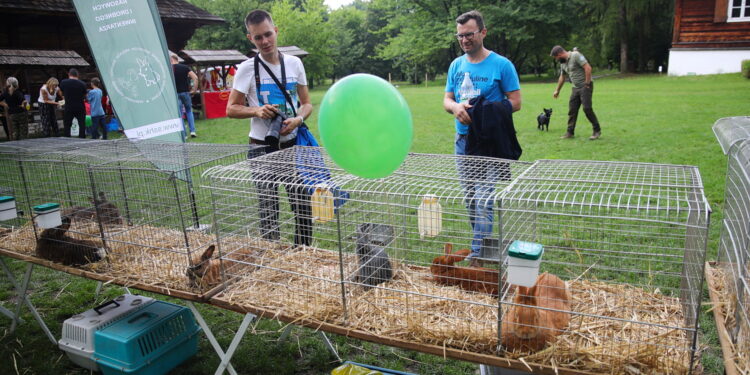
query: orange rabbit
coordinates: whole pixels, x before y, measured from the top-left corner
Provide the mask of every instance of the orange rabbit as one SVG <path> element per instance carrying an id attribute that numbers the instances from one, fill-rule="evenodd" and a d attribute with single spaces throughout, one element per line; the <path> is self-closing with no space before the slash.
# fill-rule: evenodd
<path id="1" fill-rule="evenodd" d="M 221 276 L 220 259 L 211 259 L 215 250 L 215 246 L 211 245 L 200 255 L 194 256 L 191 263 L 194 265 L 188 267 L 186 272 L 189 282 L 192 287 L 208 287 L 216 285 L 221 282 Z"/>
<path id="2" fill-rule="evenodd" d="M 480 292 L 494 295 L 498 295 L 498 271 L 493 269 L 477 267 L 462 267 L 454 266 L 455 263 L 464 260 L 470 253 L 470 249 L 462 249 L 452 254 L 452 244 L 446 242 L 444 250 L 446 255 L 436 257 L 433 261 L 430 270 L 436 282 L 445 285 L 457 285 L 466 290 Z"/>
<path id="3" fill-rule="evenodd" d="M 518 306 L 511 306 L 502 322 L 502 343 L 507 351 L 537 351 L 543 349 L 547 343 L 553 341 L 554 337 L 560 334 L 567 328 L 570 318 L 570 296 L 565 282 L 556 276 L 545 272 L 538 277 L 534 286 L 530 288 L 519 286 L 513 301 Z M 555 311 L 542 309 L 537 307 L 559 310 Z"/>

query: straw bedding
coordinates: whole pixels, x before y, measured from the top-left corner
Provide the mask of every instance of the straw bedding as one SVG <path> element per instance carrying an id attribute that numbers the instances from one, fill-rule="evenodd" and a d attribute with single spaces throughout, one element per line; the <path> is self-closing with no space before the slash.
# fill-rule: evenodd
<path id="1" fill-rule="evenodd" d="M 201 288 L 190 286 L 186 274 L 188 263 L 188 253 L 185 247 L 185 235 L 183 231 L 172 229 L 146 226 L 136 227 L 107 227 L 108 249 L 108 256 L 105 260 L 78 267 L 84 270 L 105 274 L 117 283 L 127 285 L 139 284 L 170 290 L 176 290 L 192 293 L 206 292 L 209 286 Z M 34 256 L 36 244 L 34 233 L 30 223 L 1 238 L 3 243 L 0 247 L 26 255 Z M 91 222 L 74 220 L 66 235 L 76 238 L 91 240 L 101 244 L 98 224 Z M 197 231 L 189 231 L 187 235 L 193 251 L 193 257 L 200 255 L 208 245 L 215 242 L 215 235 Z M 266 247 L 262 241 L 248 239 L 246 246 L 251 250 Z"/>
<path id="2" fill-rule="evenodd" d="M 497 343 L 497 300 L 489 295 L 473 294 L 455 287 L 437 285 L 430 280 L 428 269 L 393 262 L 394 276 L 392 280 L 367 290 L 360 286 L 346 284 L 346 316 L 343 308 L 338 253 L 314 248 L 305 248 L 300 250 L 286 250 L 282 256 L 267 254 L 271 261 L 230 286 L 215 298 L 229 303 L 263 308 L 295 319 L 309 319 L 349 327 L 374 334 L 420 343 L 449 347 L 476 353 L 493 354 Z M 574 313 L 569 329 L 544 350 L 534 353 L 502 353 L 506 357 L 567 369 L 607 373 L 648 374 L 666 373 L 675 374 L 687 373 L 690 356 L 688 336 L 684 330 L 669 327 L 682 327 L 684 321 L 679 301 L 675 298 L 633 287 L 593 281 L 569 281 Z M 343 264 L 355 266 L 357 258 L 351 254 L 344 254 Z M 354 270 L 344 269 L 344 279 Z M 659 326 L 650 326 L 639 322 L 655 323 Z M 619 321 L 601 317 L 624 319 Z"/>
<path id="3" fill-rule="evenodd" d="M 721 302 L 718 306 L 712 307 L 721 309 L 724 320 L 723 324 L 728 332 L 732 332 L 740 325 L 736 341 L 732 346 L 733 352 L 731 356 L 734 361 L 735 369 L 741 374 L 746 375 L 750 375 L 750 326 L 744 321 L 738 323 L 736 319 L 736 314 L 738 305 L 737 297 L 737 293 L 733 291 L 731 276 L 722 266 L 710 267 L 711 272 L 708 275 L 712 282 L 708 285 L 712 285 L 716 294 Z M 750 296 L 745 295 L 744 306 L 750 306 Z M 750 264 L 748 264 L 748 270 L 750 275 Z"/>

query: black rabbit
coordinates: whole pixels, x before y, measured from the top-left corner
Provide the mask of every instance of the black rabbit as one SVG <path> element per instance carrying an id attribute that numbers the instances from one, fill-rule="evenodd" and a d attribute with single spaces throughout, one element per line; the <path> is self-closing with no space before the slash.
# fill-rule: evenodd
<path id="1" fill-rule="evenodd" d="M 537 118 L 538 126 L 538 130 L 543 131 L 541 130 L 545 130 L 545 126 L 547 131 L 549 130 L 549 124 L 552 112 L 552 108 L 549 109 L 543 108 L 543 113 L 539 114 Z"/>
<path id="2" fill-rule="evenodd" d="M 356 251 L 358 258 L 359 267 L 355 273 L 354 281 L 364 284 L 366 288 L 391 280 L 393 274 L 391 265 L 385 249 L 394 238 L 394 231 L 392 226 L 383 224 L 364 223 L 357 226 L 356 241 Z"/>
<path id="3" fill-rule="evenodd" d="M 62 224 L 58 227 L 46 229 L 41 233 L 36 245 L 36 255 L 41 258 L 71 266 L 82 265 L 99 261 L 105 258 L 107 254 L 106 250 L 93 241 L 76 239 L 66 235 L 71 223 L 71 218 L 65 215 L 62 219 Z"/>

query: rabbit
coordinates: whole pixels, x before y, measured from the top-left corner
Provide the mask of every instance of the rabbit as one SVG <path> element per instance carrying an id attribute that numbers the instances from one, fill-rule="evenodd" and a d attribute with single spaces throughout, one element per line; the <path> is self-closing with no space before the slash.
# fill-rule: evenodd
<path id="1" fill-rule="evenodd" d="M 77 219 L 95 221 L 97 217 L 97 206 L 102 215 L 101 220 L 103 225 L 122 225 L 123 221 L 118 209 L 112 202 L 108 201 L 104 192 L 99 192 L 99 199 L 90 198 L 93 207 L 75 206 L 65 209 L 62 214 Z"/>
<path id="2" fill-rule="evenodd" d="M 470 249 L 462 249 L 452 253 L 452 244 L 446 243 L 444 249 L 445 255 L 434 258 L 430 270 L 435 281 L 440 284 L 447 285 L 457 285 L 463 289 L 471 291 L 480 292 L 492 295 L 498 295 L 498 284 L 499 272 L 493 269 L 478 267 L 464 267 L 454 266 L 455 263 L 464 260 L 470 253 Z"/>
<path id="3" fill-rule="evenodd" d="M 568 326 L 570 319 L 570 302 L 571 298 L 565 282 L 555 275 L 546 272 L 538 276 L 534 286 L 530 288 L 519 286 L 514 299 L 515 305 L 510 307 L 502 323 L 502 343 L 507 351 L 537 351 L 543 349 L 547 343 L 553 341 L 554 337 L 562 333 Z M 554 311 L 536 308 L 536 306 L 556 310 L 560 311 Z"/>
<path id="4" fill-rule="evenodd" d="M 220 261 L 219 259 L 211 259 L 215 250 L 215 246 L 211 245 L 201 254 L 193 258 L 191 264 L 193 264 L 186 269 L 186 276 L 188 277 L 189 283 L 192 287 L 203 287 L 216 285 L 221 282 Z"/>
<path id="5" fill-rule="evenodd" d="M 352 281 L 364 284 L 366 289 L 390 280 L 393 276 L 393 270 L 387 254 L 385 248 L 393 239 L 394 235 L 392 226 L 388 225 L 369 223 L 364 223 L 357 226 L 356 252 L 358 259 L 359 266 Z"/>
<path id="6" fill-rule="evenodd" d="M 108 256 L 105 248 L 99 246 L 95 241 L 77 239 L 66 235 L 71 223 L 70 217 L 64 215 L 61 226 L 56 227 L 43 230 L 37 242 L 35 252 L 38 257 L 71 266 L 77 266 L 100 261 Z"/>

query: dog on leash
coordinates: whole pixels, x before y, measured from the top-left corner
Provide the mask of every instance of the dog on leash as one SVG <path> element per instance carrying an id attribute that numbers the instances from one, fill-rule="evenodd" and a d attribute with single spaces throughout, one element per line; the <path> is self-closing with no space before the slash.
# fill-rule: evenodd
<path id="1" fill-rule="evenodd" d="M 546 129 L 548 132 L 549 128 L 549 124 L 552 112 L 552 108 L 549 109 L 543 108 L 543 113 L 539 114 L 537 118 L 538 126 L 538 130 L 542 131 Z"/>

